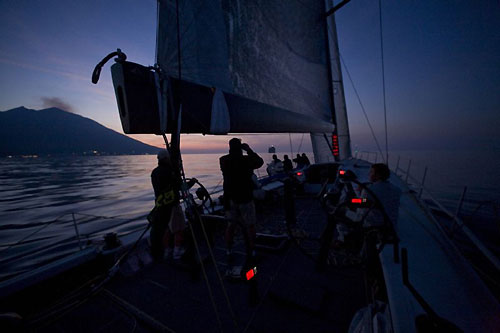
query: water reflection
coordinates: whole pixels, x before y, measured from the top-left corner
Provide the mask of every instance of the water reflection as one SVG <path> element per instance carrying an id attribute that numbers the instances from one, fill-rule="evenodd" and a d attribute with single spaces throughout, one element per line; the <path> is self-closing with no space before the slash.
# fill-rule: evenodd
<path id="1" fill-rule="evenodd" d="M 105 233 L 112 231 L 124 235 L 144 227 L 147 223 L 145 217 L 153 205 L 154 198 L 150 177 L 151 172 L 157 163 L 156 156 L 89 156 L 85 157 L 41 157 L 34 159 L 0 158 L 0 280 L 11 274 L 28 270 L 43 263 L 79 249 L 73 223 L 73 212 L 80 231 L 84 241 L 102 238 Z M 429 166 L 426 184 L 451 209 L 455 208 L 463 185 L 468 182 L 469 188 L 467 195 L 469 202 L 464 204 L 463 212 L 471 212 L 487 198 L 498 203 L 499 193 L 497 189 L 500 177 L 499 169 L 485 167 L 472 158 L 464 159 L 463 154 L 447 157 L 448 165 L 431 154 L 422 152 L 413 157 L 412 170 L 421 174 L 425 166 Z M 221 154 L 184 154 L 183 159 L 186 176 L 198 178 L 211 194 L 222 188 L 222 177 L 218 161 Z M 255 173 L 259 176 L 266 176 L 265 165 Z M 271 154 L 261 154 L 266 163 L 271 160 Z M 490 209 L 489 214 L 498 218 L 498 211 Z M 402 159 L 399 167 L 404 168 L 407 162 Z M 20 241 L 20 246 L 10 246 Z M 475 170 L 471 175 L 468 170 Z"/>
<path id="2" fill-rule="evenodd" d="M 78 225 L 79 232 L 84 241 L 102 238 L 105 233 L 112 231 L 124 235 L 145 227 L 147 223 L 145 217 L 154 204 L 154 196 L 151 185 L 150 174 L 157 163 L 156 156 L 136 156 L 43 157 L 32 159 L 18 158 L 0 159 L 0 222 L 0 279 L 31 269 L 35 266 L 78 250 L 78 242 L 75 235 L 73 215 Z M 188 177 L 196 176 L 211 192 L 221 183 L 221 176 L 218 167 L 218 155 L 185 155 L 184 163 Z"/>

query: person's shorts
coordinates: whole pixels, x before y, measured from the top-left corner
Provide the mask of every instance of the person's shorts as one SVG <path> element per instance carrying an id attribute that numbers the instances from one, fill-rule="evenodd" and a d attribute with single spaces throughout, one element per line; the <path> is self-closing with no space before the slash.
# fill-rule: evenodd
<path id="1" fill-rule="evenodd" d="M 226 211 L 225 216 L 229 223 L 233 223 L 236 221 L 240 221 L 246 226 L 255 225 L 256 221 L 256 217 L 255 206 L 253 201 L 246 203 L 241 203 L 239 204 L 232 201 L 230 203 L 230 210 Z"/>

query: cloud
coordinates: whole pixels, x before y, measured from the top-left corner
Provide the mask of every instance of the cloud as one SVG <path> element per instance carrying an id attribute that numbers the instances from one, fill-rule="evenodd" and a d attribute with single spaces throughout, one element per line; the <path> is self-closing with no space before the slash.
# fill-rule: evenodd
<path id="1" fill-rule="evenodd" d="M 72 106 L 58 97 L 41 97 L 42 105 L 43 108 L 48 108 L 55 107 L 71 113 L 76 113 L 76 111 L 73 106 Z"/>
<path id="2" fill-rule="evenodd" d="M 27 63 L 19 62 L 4 58 L 0 58 L 0 63 L 2 63 L 19 67 L 32 70 L 38 71 L 51 74 L 67 77 L 71 79 L 79 81 L 90 82 L 89 75 L 88 77 L 70 72 L 58 70 L 54 70 L 40 66 L 34 65 Z"/>

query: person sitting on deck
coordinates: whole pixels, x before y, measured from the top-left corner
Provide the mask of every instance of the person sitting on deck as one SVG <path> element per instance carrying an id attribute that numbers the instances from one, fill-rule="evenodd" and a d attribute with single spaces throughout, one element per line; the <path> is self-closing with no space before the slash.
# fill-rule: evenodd
<path id="1" fill-rule="evenodd" d="M 282 161 L 279 159 L 278 159 L 276 154 L 273 154 L 271 163 L 269 163 L 267 169 L 266 169 L 269 175 L 270 176 L 274 176 L 272 175 L 278 174 L 283 172 L 283 166 L 284 168 Z"/>
<path id="2" fill-rule="evenodd" d="M 292 162 L 289 158 L 288 155 L 285 154 L 284 157 L 283 166 L 283 170 L 285 173 L 289 173 L 292 172 L 293 168 Z"/>
<path id="3" fill-rule="evenodd" d="M 385 211 L 378 208 L 359 208 L 353 213 L 347 211 L 346 216 L 354 222 L 358 222 L 363 220 L 362 228 L 366 230 L 370 228 L 378 227 L 390 227 L 397 236 L 397 224 L 401 194 L 401 190 L 396 186 L 389 182 L 390 171 L 387 165 L 382 163 L 372 164 L 369 174 L 369 178 L 371 182 L 367 187 L 369 191 L 364 190 L 360 193 L 362 198 L 366 198 L 374 202 L 377 198 Z M 337 229 L 340 237 L 338 239 L 342 241 L 347 231 L 340 224 Z M 391 225 L 387 226 L 384 216 L 384 211 L 388 218 Z M 348 237 L 356 237 L 362 237 L 357 232 Z M 372 198 L 373 193 L 376 198 Z"/>
<path id="4" fill-rule="evenodd" d="M 253 175 L 253 170 L 260 168 L 264 162 L 262 158 L 258 155 L 245 143 L 241 143 L 240 139 L 234 138 L 229 141 L 229 154 L 222 156 L 219 161 L 223 177 L 224 203 L 225 213 L 228 224 L 226 230 L 225 236 L 228 253 L 230 256 L 232 249 L 235 229 L 237 222 L 241 222 L 244 226 L 248 243 L 247 252 L 253 254 L 254 244 L 256 233 L 255 229 L 256 217 L 255 207 L 253 197 L 254 183 L 252 179 Z M 243 155 L 243 151 L 246 151 L 247 155 Z"/>
<path id="5" fill-rule="evenodd" d="M 382 205 L 390 221 L 395 232 L 397 232 L 397 224 L 400 201 L 401 191 L 398 187 L 389 182 L 390 171 L 387 165 L 382 163 L 376 163 L 378 164 L 373 164 L 370 170 L 369 177 L 372 184 L 367 187 L 378 199 Z M 363 224 L 364 227 L 375 227 L 384 225 L 384 217 L 383 212 L 379 209 L 373 209 L 368 212 Z M 365 191 L 360 195 L 364 198 L 373 199 L 370 194 Z"/>
<path id="6" fill-rule="evenodd" d="M 171 162 L 168 150 L 163 149 L 158 152 L 158 166 L 151 172 L 151 179 L 155 197 L 155 207 L 156 213 L 152 223 L 150 235 L 152 256 L 155 261 L 161 261 L 164 257 L 164 241 L 165 239 L 168 251 L 173 252 L 169 245 L 171 238 L 174 238 L 174 246 L 173 253 L 174 259 L 179 259 L 185 250 L 182 248 L 183 234 L 185 226 L 183 217 L 178 219 L 179 191 L 180 185 L 178 179 L 175 175 Z"/>

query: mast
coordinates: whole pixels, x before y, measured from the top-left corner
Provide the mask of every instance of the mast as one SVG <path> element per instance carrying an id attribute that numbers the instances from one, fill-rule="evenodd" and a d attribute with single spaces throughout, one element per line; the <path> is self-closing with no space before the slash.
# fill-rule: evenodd
<path id="1" fill-rule="evenodd" d="M 336 139 L 338 140 L 339 156 L 338 156 L 340 160 L 350 158 L 352 155 L 347 113 L 345 99 L 343 80 L 342 76 L 337 32 L 334 13 L 326 18 L 327 22 L 329 55 L 329 63 L 331 71 L 333 106 L 333 116 L 336 127 L 332 137 L 332 145 L 335 144 Z M 334 7 L 333 0 L 325 0 L 326 7 L 330 8 Z M 334 138 L 336 134 L 338 138 Z M 333 145 L 332 149 L 336 149 Z"/>

